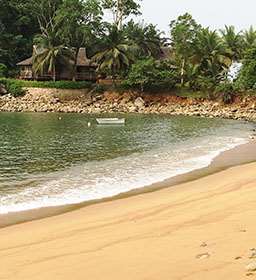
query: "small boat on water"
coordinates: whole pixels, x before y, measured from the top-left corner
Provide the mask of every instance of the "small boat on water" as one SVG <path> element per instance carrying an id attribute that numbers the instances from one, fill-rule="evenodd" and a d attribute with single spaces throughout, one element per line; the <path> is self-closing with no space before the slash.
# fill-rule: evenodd
<path id="1" fill-rule="evenodd" d="M 124 119 L 126 118 L 96 118 L 97 123 L 101 125 L 124 125 L 126 120 Z"/>

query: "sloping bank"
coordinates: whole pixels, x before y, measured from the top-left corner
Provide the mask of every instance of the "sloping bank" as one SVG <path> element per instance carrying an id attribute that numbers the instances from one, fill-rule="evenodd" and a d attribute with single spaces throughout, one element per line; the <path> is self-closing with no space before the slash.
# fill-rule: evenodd
<path id="1" fill-rule="evenodd" d="M 0 111 L 11 112 L 52 112 L 75 113 L 132 113 L 184 115 L 210 117 L 215 117 L 256 121 L 256 97 L 237 97 L 234 103 L 229 105 L 225 105 L 219 102 L 201 99 L 179 97 L 169 94 L 151 94 L 131 92 L 120 93 L 107 91 L 101 94 L 90 94 L 89 89 L 76 89 L 70 90 L 64 89 L 26 88 L 26 94 L 21 97 L 14 97 L 10 95 L 6 95 L 0 96 Z"/>

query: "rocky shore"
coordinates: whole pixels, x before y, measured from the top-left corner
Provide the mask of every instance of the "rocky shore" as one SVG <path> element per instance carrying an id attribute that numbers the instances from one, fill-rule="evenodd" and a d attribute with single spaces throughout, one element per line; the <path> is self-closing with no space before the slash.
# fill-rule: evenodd
<path id="1" fill-rule="evenodd" d="M 28 88 L 26 94 L 21 97 L 15 98 L 10 95 L 4 95 L 0 96 L 0 111 L 5 112 L 51 112 L 74 113 L 129 113 L 158 114 L 183 115 L 191 116 L 214 117 L 242 120 L 256 121 L 256 97 L 249 97 L 237 98 L 233 104 L 225 105 L 219 102 L 201 99 L 183 98 L 168 94 L 141 94 L 134 92 L 119 93 L 113 92 L 107 92 L 100 94 L 91 94 L 84 90 L 64 90 L 48 89 Z"/>

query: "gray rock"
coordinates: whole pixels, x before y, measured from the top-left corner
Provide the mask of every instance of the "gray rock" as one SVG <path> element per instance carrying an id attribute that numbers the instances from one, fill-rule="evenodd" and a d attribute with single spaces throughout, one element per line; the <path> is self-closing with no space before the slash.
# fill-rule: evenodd
<path id="1" fill-rule="evenodd" d="M 0 84 L 0 95 L 4 95 L 8 93 L 4 85 L 2 84 Z"/>
<path id="2" fill-rule="evenodd" d="M 136 98 L 136 100 L 134 101 L 134 105 L 140 109 L 145 107 L 145 103 L 144 100 L 140 97 Z"/>

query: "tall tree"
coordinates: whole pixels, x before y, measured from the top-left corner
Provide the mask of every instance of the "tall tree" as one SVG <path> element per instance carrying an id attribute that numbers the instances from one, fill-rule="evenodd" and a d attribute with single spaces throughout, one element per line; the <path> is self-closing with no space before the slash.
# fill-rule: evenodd
<path id="1" fill-rule="evenodd" d="M 251 26 L 248 31 L 247 29 L 243 34 L 243 48 L 245 53 L 250 49 L 255 47 L 256 45 L 256 30 Z"/>
<path id="2" fill-rule="evenodd" d="M 74 49 L 74 61 L 78 61 L 77 60 L 78 53 L 80 48 L 88 45 L 92 43 L 97 36 L 102 30 L 102 20 L 103 12 L 99 0 L 64 0 L 57 12 L 56 18 L 55 18 L 58 28 L 57 34 L 60 38 L 63 44 L 64 44 L 70 48 Z M 74 63 L 74 70 L 76 66 Z"/>
<path id="3" fill-rule="evenodd" d="M 203 75 L 208 76 L 216 80 L 220 79 L 223 71 L 227 71 L 230 66 L 232 62 L 232 54 L 218 34 L 217 31 L 212 31 L 208 29 L 210 28 L 206 28 L 201 30 L 198 34 L 194 44 L 194 51 L 193 60 L 194 64 L 198 65 L 198 69 Z"/>
<path id="4" fill-rule="evenodd" d="M 238 61 L 240 58 L 241 60 L 242 52 L 243 38 L 241 32 L 239 32 L 237 33 L 234 26 L 228 26 L 226 25 L 224 29 L 220 31 L 222 36 L 222 38 L 227 47 L 230 51 L 231 53 L 232 61 Z"/>
<path id="5" fill-rule="evenodd" d="M 63 0 L 33 0 L 30 5 L 31 9 L 36 17 L 39 25 L 40 27 L 41 34 L 46 35 L 46 36 L 51 32 L 56 32 L 57 28 L 56 23 L 57 25 L 55 18 L 57 14 L 57 12 L 60 6 L 63 2 Z"/>
<path id="6" fill-rule="evenodd" d="M 162 36 L 163 33 L 158 30 L 157 29 L 153 24 L 145 25 L 141 23 L 136 23 L 132 20 L 125 25 L 124 29 L 125 35 L 126 33 L 127 38 L 135 44 L 136 44 L 139 50 L 139 56 L 151 56 L 155 58 L 159 57 L 161 52 L 161 48 L 164 44 L 165 40 Z"/>
<path id="7" fill-rule="evenodd" d="M 135 50 L 134 46 L 130 44 L 128 40 L 125 37 L 123 31 L 118 30 L 118 29 L 115 25 L 110 28 L 108 33 L 105 39 L 105 46 L 103 50 L 96 54 L 92 59 L 97 62 L 99 66 L 98 67 L 98 71 L 107 73 L 111 74 L 114 81 L 115 81 L 116 75 L 122 71 L 128 69 L 132 62 L 134 62 L 134 54 Z"/>
<path id="8" fill-rule="evenodd" d="M 140 4 L 137 2 L 141 0 L 102 0 L 102 4 L 104 9 L 111 11 L 113 18 L 114 24 L 117 26 L 118 30 L 121 30 L 123 26 L 123 21 L 127 18 L 132 15 L 140 15 Z"/>
<path id="9" fill-rule="evenodd" d="M 29 56 L 31 53 L 33 42 L 33 36 L 39 32 L 39 27 L 35 16 L 30 8 L 30 0 L 0 0 L 0 63 L 4 63 L 10 68 L 14 68 L 16 63 L 21 60 Z"/>
<path id="10" fill-rule="evenodd" d="M 73 57 L 73 52 L 68 48 L 62 45 L 53 45 L 51 39 L 47 36 L 42 36 L 37 38 L 38 44 L 34 51 L 33 58 L 33 69 L 36 74 L 42 75 L 46 72 L 48 74 L 52 76 L 53 81 L 56 81 L 57 76 L 56 70 L 57 66 L 63 66 L 67 67 L 73 65 L 74 61 L 72 62 Z"/>
<path id="11" fill-rule="evenodd" d="M 189 59 L 193 53 L 193 45 L 199 31 L 200 31 L 201 27 L 193 18 L 190 14 L 187 13 L 177 18 L 178 19 L 170 23 L 171 33 L 171 44 L 174 51 L 176 55 L 176 61 L 180 67 L 181 85 L 185 84 L 184 83 L 185 70 L 189 62 Z"/>

